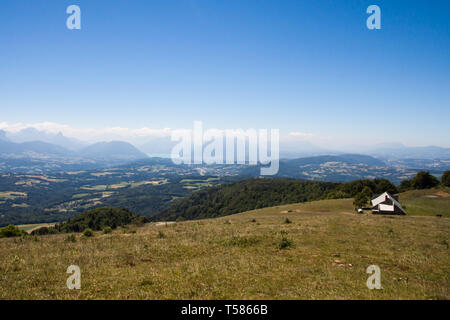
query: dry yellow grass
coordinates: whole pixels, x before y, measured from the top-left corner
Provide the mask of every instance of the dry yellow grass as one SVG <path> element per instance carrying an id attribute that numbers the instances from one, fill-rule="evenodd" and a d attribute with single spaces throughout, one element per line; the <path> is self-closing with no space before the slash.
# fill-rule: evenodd
<path id="1" fill-rule="evenodd" d="M 450 220 L 446 218 L 426 217 L 356 215 L 352 209 L 352 200 L 328 200 L 323 201 L 269 208 L 216 219 L 193 221 L 164 225 L 148 224 L 138 228 L 136 234 L 124 234 L 120 229 L 106 235 L 97 232 L 93 238 L 85 238 L 77 234 L 77 242 L 66 241 L 67 235 L 54 235 L 38 237 L 0 239 L 0 299 L 448 299 L 450 266 L 449 249 Z M 66 288 L 67 267 L 73 264 L 81 267 L 82 290 L 70 290 Z M 373 264 L 380 266 L 383 290 L 368 290 L 366 268 Z M 281 250 L 278 246 L 283 236 L 293 243 L 291 247 Z M 292 223 L 285 223 L 287 217 Z"/>

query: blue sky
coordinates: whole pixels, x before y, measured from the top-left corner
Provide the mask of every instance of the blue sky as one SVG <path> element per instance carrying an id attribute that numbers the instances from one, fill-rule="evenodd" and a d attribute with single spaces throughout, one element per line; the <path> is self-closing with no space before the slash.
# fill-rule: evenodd
<path id="1" fill-rule="evenodd" d="M 16 123 L 36 123 L 49 122 L 77 128 L 191 128 L 194 120 L 202 120 L 205 127 L 226 128 L 279 128 L 282 133 L 302 132 L 315 143 L 350 145 L 397 141 L 410 145 L 437 145 L 450 147 L 450 1 L 327 1 L 173 0 L 82 1 L 48 0 L 44 1 L 2 0 L 0 6 L 0 104 L 3 127 Z M 80 5 L 82 15 L 82 30 L 66 29 L 66 7 L 72 4 Z M 381 9 L 382 30 L 367 30 L 366 25 L 366 7 L 376 3 Z"/>

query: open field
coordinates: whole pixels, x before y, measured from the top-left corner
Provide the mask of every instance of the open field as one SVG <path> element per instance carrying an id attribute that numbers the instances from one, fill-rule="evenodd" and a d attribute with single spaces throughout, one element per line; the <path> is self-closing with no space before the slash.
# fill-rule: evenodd
<path id="1" fill-rule="evenodd" d="M 11 199 L 22 198 L 27 197 L 27 194 L 23 192 L 7 191 L 0 191 L 0 199 L 3 200 L 7 200 Z"/>
<path id="2" fill-rule="evenodd" d="M 77 193 L 79 194 L 75 194 L 71 197 L 75 199 L 76 199 L 85 197 L 91 194 L 87 193 Z"/>
<path id="3" fill-rule="evenodd" d="M 56 225 L 53 223 L 42 223 L 38 224 L 32 224 L 18 225 L 17 227 L 22 230 L 28 233 L 30 233 L 34 230 L 44 227 L 50 227 Z"/>
<path id="4" fill-rule="evenodd" d="M 354 213 L 351 199 L 339 200 L 328 200 L 268 208 L 215 219 L 188 221 L 165 225 L 147 224 L 136 229 L 136 234 L 124 233 L 120 229 L 106 235 L 97 232 L 91 239 L 75 234 L 77 242 L 68 242 L 66 234 L 37 237 L 0 239 L 0 299 L 250 299 L 450 299 L 450 257 L 449 252 L 450 218 L 430 216 L 379 216 Z M 73 264 L 81 266 L 82 290 L 66 289 L 67 267 Z M 368 290 L 366 268 L 373 264 L 380 266 L 382 290 Z M 287 247 L 279 249 L 282 243 Z"/>
<path id="5" fill-rule="evenodd" d="M 415 190 L 401 193 L 399 199 L 401 203 L 404 207 L 408 215 L 419 216 L 433 216 L 437 214 L 441 214 L 445 217 L 450 217 L 450 188 L 438 188 L 440 189 L 419 190 Z"/>
<path id="6" fill-rule="evenodd" d="M 102 191 L 106 190 L 108 186 L 106 185 L 95 185 L 93 186 L 86 186 L 80 187 L 81 190 L 98 191 Z"/>

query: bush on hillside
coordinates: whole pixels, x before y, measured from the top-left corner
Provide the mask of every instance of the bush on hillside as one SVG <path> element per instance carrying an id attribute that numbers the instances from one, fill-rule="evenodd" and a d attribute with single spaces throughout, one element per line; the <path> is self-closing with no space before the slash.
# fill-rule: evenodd
<path id="1" fill-rule="evenodd" d="M 112 232 L 112 228 L 108 226 L 108 227 L 103 228 L 103 234 L 108 234 Z"/>
<path id="2" fill-rule="evenodd" d="M 94 234 L 93 230 L 89 228 L 87 228 L 83 231 L 83 235 L 86 237 L 92 237 Z"/>
<path id="3" fill-rule="evenodd" d="M 76 236 L 74 234 L 70 234 L 70 235 L 66 237 L 66 241 L 69 242 L 76 242 Z"/>
<path id="4" fill-rule="evenodd" d="M 280 249 L 281 250 L 289 248 L 293 246 L 293 242 L 287 238 L 283 236 L 280 240 L 277 246 L 279 250 Z"/>
<path id="5" fill-rule="evenodd" d="M 1 228 L 0 229 L 0 238 L 9 237 L 16 237 L 25 235 L 26 233 L 21 230 L 17 227 L 13 225 L 8 225 L 8 226 Z"/>

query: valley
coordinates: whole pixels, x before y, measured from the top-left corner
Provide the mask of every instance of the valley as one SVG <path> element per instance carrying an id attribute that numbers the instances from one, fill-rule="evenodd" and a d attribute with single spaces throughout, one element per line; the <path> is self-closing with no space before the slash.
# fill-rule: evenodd
<path id="1" fill-rule="evenodd" d="M 101 206 L 109 206 L 126 207 L 141 215 L 152 215 L 175 200 L 199 189 L 234 180 L 234 177 L 200 176 L 195 168 L 174 167 L 168 160 L 155 160 L 142 165 L 110 168 L 97 170 L 87 170 L 63 172 L 51 174 L 1 174 L 0 179 L 0 225 L 64 221 L 86 210 Z"/>
<path id="2" fill-rule="evenodd" d="M 10 172 L 0 173 L 0 226 L 11 224 L 47 223 L 63 221 L 86 210 L 102 206 L 124 207 L 140 215 L 153 216 L 180 199 L 198 190 L 216 185 L 259 177 L 259 166 L 242 165 L 175 165 L 170 159 L 160 158 L 147 158 L 141 160 L 116 163 L 92 162 L 88 165 L 82 163 L 65 166 L 60 164 L 53 168 L 50 162 L 41 159 L 29 166 L 28 160 L 22 159 L 13 161 L 18 167 Z M 395 184 L 414 176 L 420 170 L 406 167 L 397 168 L 386 166 L 384 161 L 369 156 L 350 154 L 335 156 L 322 156 L 285 160 L 280 160 L 280 169 L 276 177 L 302 179 L 307 181 L 338 182 L 348 182 L 360 179 L 387 179 Z M 438 177 L 447 166 L 437 169 L 429 171 Z M 7 160 L 0 157 L 0 163 Z"/>

